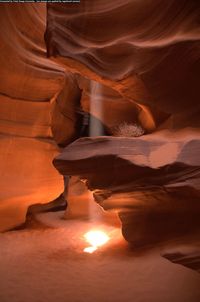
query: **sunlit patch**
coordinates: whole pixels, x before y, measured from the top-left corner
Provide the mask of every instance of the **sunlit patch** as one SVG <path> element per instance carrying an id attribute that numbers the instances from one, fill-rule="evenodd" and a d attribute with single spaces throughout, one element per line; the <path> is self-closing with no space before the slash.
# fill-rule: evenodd
<path id="1" fill-rule="evenodd" d="M 92 253 L 97 250 L 97 247 L 91 246 L 84 248 L 84 252 L 92 254 L 90 253 Z"/>
<path id="2" fill-rule="evenodd" d="M 103 245 L 109 241 L 110 239 L 110 238 L 105 232 L 101 231 L 88 231 L 84 236 L 87 242 L 90 243 L 91 246 L 85 248 L 83 252 L 92 253 L 97 250 L 97 248 Z"/>

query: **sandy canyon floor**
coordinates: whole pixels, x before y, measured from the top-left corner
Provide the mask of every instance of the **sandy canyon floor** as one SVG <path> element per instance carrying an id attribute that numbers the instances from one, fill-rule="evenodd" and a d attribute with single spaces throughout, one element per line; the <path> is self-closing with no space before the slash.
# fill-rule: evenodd
<path id="1" fill-rule="evenodd" d="M 160 256 L 162 248 L 141 251 L 131 250 L 123 238 L 119 226 L 108 224 L 104 218 L 96 221 L 83 219 L 64 219 L 64 212 L 60 212 L 39 214 L 30 220 L 25 229 L 8 232 L 0 235 L 0 302 L 62 302 L 66 301 L 71 302 L 96 301 L 107 302 L 111 301 L 120 302 L 124 301 L 147 302 L 196 302 L 200 301 L 200 275 L 196 272 L 182 266 L 173 264 Z M 84 253 L 83 249 L 88 245 L 84 239 L 84 234 L 93 229 L 100 229 L 106 231 L 110 237 L 109 242 L 92 254 Z"/>

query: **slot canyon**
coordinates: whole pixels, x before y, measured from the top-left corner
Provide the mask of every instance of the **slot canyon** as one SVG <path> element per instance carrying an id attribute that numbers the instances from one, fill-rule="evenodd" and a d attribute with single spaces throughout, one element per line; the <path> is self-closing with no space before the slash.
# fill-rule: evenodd
<path id="1" fill-rule="evenodd" d="M 103 302 L 200 302 L 200 77 L 200 2 L 196 0 L 81 0 L 62 3 L 0 3 L 0 177 L 0 302 L 84 302 L 96 301 Z"/>

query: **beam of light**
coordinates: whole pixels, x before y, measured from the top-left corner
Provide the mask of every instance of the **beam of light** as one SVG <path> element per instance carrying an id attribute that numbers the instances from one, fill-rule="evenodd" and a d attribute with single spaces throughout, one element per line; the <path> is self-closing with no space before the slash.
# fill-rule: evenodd
<path id="1" fill-rule="evenodd" d="M 101 84 L 95 81 L 90 81 L 90 117 L 89 132 L 89 136 L 92 137 L 100 136 L 104 135 L 104 131 L 103 126 L 101 121 L 103 120 L 102 99 L 102 89 Z M 96 204 L 94 200 L 93 195 L 91 195 L 89 203 L 89 210 L 90 220 L 93 221 L 97 221 L 102 219 L 103 213 L 103 212 L 99 205 Z"/>
<path id="2" fill-rule="evenodd" d="M 101 120 L 102 120 L 102 99 L 101 84 L 97 82 L 91 80 L 90 85 L 90 122 L 89 133 L 91 137 L 94 136 L 102 136 L 104 132 Z"/>
<path id="3" fill-rule="evenodd" d="M 102 123 L 103 118 L 102 101 L 102 97 L 101 84 L 97 82 L 91 80 L 90 85 L 90 117 L 89 134 L 91 137 L 104 135 L 104 131 Z M 110 239 L 110 238 L 105 232 L 97 230 L 93 230 L 88 232 L 84 235 L 85 240 L 91 245 L 84 249 L 84 252 L 92 254 L 95 251 L 101 246 L 107 243 Z M 101 208 L 95 203 L 92 194 L 90 200 L 89 204 L 89 208 L 90 220 L 97 221 L 98 221 L 102 220 L 103 212 Z"/>
<path id="4" fill-rule="evenodd" d="M 110 239 L 110 238 L 105 232 L 96 230 L 97 231 L 90 231 L 85 234 L 84 237 L 86 240 L 91 246 L 85 248 L 83 252 L 92 253 L 97 250 L 97 248 L 107 243 Z"/>

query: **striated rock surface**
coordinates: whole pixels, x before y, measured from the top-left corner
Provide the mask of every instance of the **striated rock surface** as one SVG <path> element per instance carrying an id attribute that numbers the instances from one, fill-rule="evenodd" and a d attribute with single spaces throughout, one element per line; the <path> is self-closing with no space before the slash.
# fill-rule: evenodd
<path id="1" fill-rule="evenodd" d="M 59 151 L 57 145 L 65 146 L 78 137 L 79 130 L 77 126 L 79 124 L 77 112 L 80 108 L 91 114 L 102 122 L 108 132 L 112 134 L 112 128 L 125 121 L 130 122 L 139 121 L 146 130 L 152 129 L 168 116 L 157 111 L 158 123 L 156 124 L 152 116 L 151 112 L 132 102 L 127 98 L 121 96 L 117 91 L 98 82 L 99 90 L 95 92 L 95 106 L 103 108 L 100 115 L 97 109 L 91 111 L 91 87 L 94 83 L 80 75 L 67 74 L 66 69 L 46 57 L 46 46 L 44 42 L 44 35 L 46 23 L 46 5 L 38 4 L 9 5 L 0 3 L 1 18 L 0 22 L 2 30 L 0 34 L 0 39 L 2 46 L 0 60 L 1 67 L 0 98 L 1 109 L 0 116 L 0 147 L 2 151 L 0 162 L 1 188 L 0 201 L 0 215 L 1 219 L 0 230 L 5 230 L 13 227 L 23 222 L 26 215 L 27 207 L 33 204 L 45 203 L 55 199 L 63 192 L 63 183 L 62 178 L 54 168 L 51 162 Z"/>
<path id="2" fill-rule="evenodd" d="M 42 4 L 36 4 L 24 3 L 23 5 L 13 4 L 12 5 L 4 3 L 0 5 L 0 23 L 1 27 L 0 38 L 1 49 L 0 50 L 0 64 L 1 68 L 0 81 L 0 174 L 1 181 L 0 186 L 0 231 L 8 230 L 24 222 L 28 206 L 35 203 L 45 203 L 55 199 L 62 192 L 63 188 L 62 177 L 55 170 L 52 164 L 52 159 L 58 154 L 59 150 L 53 139 L 51 126 L 52 106 L 54 102 L 53 97 L 61 90 L 65 80 L 65 76 L 64 69 L 46 58 L 46 52 L 44 40 L 44 36 L 46 17 L 46 6 Z"/>
<path id="3" fill-rule="evenodd" d="M 149 113 L 149 122 L 143 116 L 141 108 L 112 89 L 103 85 L 99 84 L 99 94 L 95 91 L 96 99 L 102 106 L 102 115 L 100 116 L 98 110 L 91 112 L 90 104 L 91 100 L 91 81 L 80 76 L 72 75 L 66 72 L 64 68 L 46 58 L 46 52 L 43 35 L 45 30 L 46 14 L 46 9 L 44 5 L 25 4 L 22 9 L 15 5 L 0 5 L 2 15 L 1 24 L 4 29 L 0 34 L 0 38 L 4 46 L 1 58 L 1 70 L 0 99 L 1 103 L 0 122 L 0 131 L 2 138 L 2 153 L 1 171 L 3 176 L 1 195 L 2 209 L 1 207 L 2 225 L 0 229 L 4 230 L 19 224 L 25 219 L 27 206 L 50 201 L 57 197 L 63 191 L 62 178 L 53 168 L 51 161 L 59 150 L 54 142 L 61 146 L 65 146 L 77 137 L 77 109 L 81 108 L 85 111 L 91 113 L 103 122 L 109 133 L 113 127 L 124 121 L 128 122 L 141 121 L 145 128 L 151 128 L 154 123 Z M 12 183 L 13 179 L 18 179 L 12 190 L 8 190 L 8 184 Z M 14 205 L 17 209 L 16 215 L 10 214 Z M 7 151 L 9 155 L 9 161 L 13 169 L 5 169 L 10 166 L 7 161 Z M 41 168 L 39 164 L 42 158 L 45 161 Z M 24 175 L 30 175 L 29 180 Z M 162 115 L 161 120 L 167 115 Z M 20 156 L 25 159 L 20 161 Z M 28 164 L 31 157 L 31 165 Z M 51 190 L 47 191 L 50 185 Z M 27 193 L 28 198 L 26 202 Z"/>
<path id="4" fill-rule="evenodd" d="M 92 90 L 85 78 L 98 82 L 101 89 L 96 91 L 95 101 L 98 109 L 93 114 L 100 119 L 112 135 L 112 127 L 124 121 L 138 122 L 145 129 L 145 133 L 154 133 L 138 138 L 102 138 L 82 139 L 70 145 L 54 160 L 54 164 L 61 174 L 77 175 L 86 181 L 89 188 L 93 191 L 95 200 L 106 210 L 115 210 L 119 212 L 124 237 L 135 246 L 149 245 L 199 233 L 200 227 L 199 217 L 200 211 L 200 169 L 198 153 L 199 147 L 200 107 L 199 103 L 200 91 L 200 1 L 193 1 L 160 0 L 136 1 L 127 0 L 123 1 L 94 1 L 84 0 L 78 5 L 72 4 L 68 5 L 47 3 L 47 29 L 45 35 L 48 55 L 54 62 L 58 62 L 67 70 L 75 74 L 80 88 L 82 89 L 81 104 L 85 111 L 91 112 L 90 103 L 92 96 Z M 166 251 L 166 258 L 198 270 L 198 254 L 186 251 L 180 247 L 179 252 Z M 98 104 L 102 105 L 100 113 Z"/>
<path id="5" fill-rule="evenodd" d="M 41 140 L 33 138 L 17 137 L 2 135 L 0 135 L 0 170 L 1 174 L 0 191 L 0 230 L 3 231 L 7 230 L 21 224 L 25 221 L 27 209 L 29 206 L 35 203 L 45 203 L 51 201 L 57 197 L 63 189 L 62 178 L 55 170 L 52 164 L 52 159 L 58 154 L 58 150 L 54 143 L 50 140 Z"/>
<path id="6" fill-rule="evenodd" d="M 48 102 L 52 97 L 61 87 L 61 83 L 64 83 L 64 69 L 46 58 L 46 51 L 44 41 L 44 36 L 46 17 L 46 6 L 43 4 L 25 4 L 22 6 L 15 4 L 11 5 L 3 3 L 5 4 L 0 4 L 1 20 L 1 26 L 2 30 L 0 34 L 1 45 L 5 46 L 1 50 L 1 56 L 0 60 L 1 68 L 1 77 L 0 90 L 1 94 L 16 99 L 32 101 Z"/>
<path id="7" fill-rule="evenodd" d="M 192 232 L 193 233 L 199 231 L 200 227 L 199 217 L 200 211 L 200 205 L 199 201 L 200 193 L 200 163 L 198 153 L 200 145 L 198 132 L 181 131 L 174 133 L 163 131 L 156 134 L 143 136 L 139 138 L 116 138 L 112 137 L 92 138 L 84 138 L 77 141 L 70 145 L 54 160 L 54 164 L 61 174 L 77 175 L 82 179 L 86 180 L 89 189 L 93 191 L 95 200 L 106 210 L 118 210 L 122 223 L 122 229 L 124 237 L 135 246 L 150 245 Z"/>
<path id="8" fill-rule="evenodd" d="M 112 87 L 125 97 L 138 104 L 147 106 L 151 113 L 151 106 L 155 107 L 162 112 L 169 114 L 178 114 L 186 112 L 192 108 L 199 108 L 200 66 L 199 62 L 200 32 L 200 1 L 153 0 L 145 1 L 135 1 L 129 0 L 123 1 L 95 1 L 92 5 L 90 0 L 83 0 L 79 5 L 73 4 L 68 5 L 48 3 L 46 41 L 49 56 L 63 64 L 67 69 Z M 184 119 L 185 125 L 190 124 Z"/>
<path id="9" fill-rule="evenodd" d="M 200 66 L 199 53 L 200 21 L 200 5 L 198 1 L 153 0 L 143 1 L 124 1 L 98 0 L 93 3 L 88 0 L 84 0 L 79 4 L 47 4 L 47 20 L 45 4 L 37 4 L 9 5 L 0 3 L 1 23 L 0 41 L 2 46 L 0 50 L 1 77 L 0 86 L 0 174 L 1 178 L 0 191 L 0 230 L 7 230 L 24 222 L 28 206 L 55 201 L 63 190 L 62 177 L 53 166 L 52 161 L 55 156 L 54 165 L 61 174 L 76 175 L 86 182 L 96 201 L 106 210 L 117 211 L 122 222 L 122 231 L 125 239 L 135 246 L 152 245 L 190 235 L 199 234 L 200 194 L 199 128 Z M 59 150 L 58 146 L 66 146 L 78 136 L 78 117 L 77 112 L 81 108 L 101 121 L 109 134 L 113 134 L 112 129 L 123 122 L 140 124 L 146 133 L 155 132 L 138 138 L 119 138 L 109 137 L 87 138 L 76 141 L 70 145 L 58 156 Z M 166 249 L 162 255 L 172 261 L 199 271 L 199 249 L 188 250 L 178 246 L 173 249 Z M 161 129 L 174 129 L 169 132 Z"/>
<path id="10" fill-rule="evenodd" d="M 52 109 L 51 128 L 53 135 L 53 137 L 56 143 L 61 146 L 65 146 L 76 138 L 77 138 L 77 125 L 78 119 L 77 110 L 80 106 L 81 91 L 78 85 L 76 78 L 70 74 L 65 74 L 65 84 L 63 88 L 58 95 L 52 105 Z"/>

